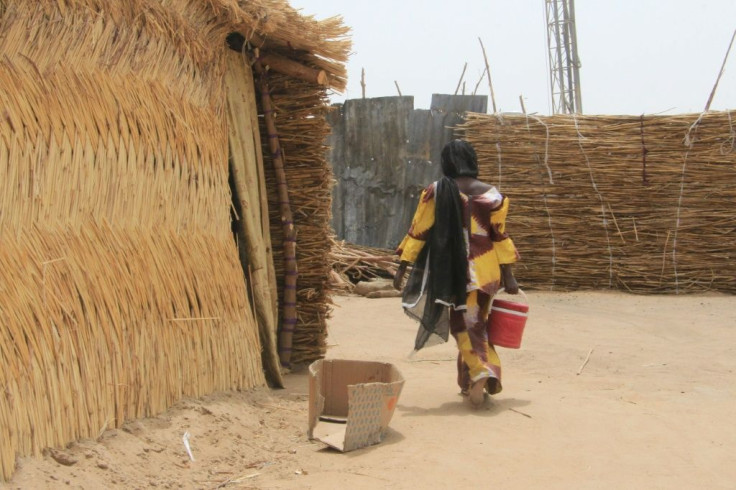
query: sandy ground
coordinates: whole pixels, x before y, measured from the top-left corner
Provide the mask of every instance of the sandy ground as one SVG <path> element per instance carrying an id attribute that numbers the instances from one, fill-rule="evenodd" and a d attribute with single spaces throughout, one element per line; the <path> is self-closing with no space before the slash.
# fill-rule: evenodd
<path id="1" fill-rule="evenodd" d="M 287 389 L 270 392 L 264 388 L 245 393 L 218 393 L 200 400 L 185 400 L 159 417 L 127 423 L 122 429 L 105 431 L 97 440 L 84 440 L 40 458 L 21 458 L 15 478 L 0 488 L 273 488 L 356 489 L 482 488 L 522 489 L 539 488 L 715 489 L 736 488 L 736 422 L 736 298 L 732 296 L 638 296 L 602 292 L 566 293 L 530 292 L 531 313 L 521 350 L 498 349 L 504 365 L 504 390 L 474 412 L 459 394 L 455 382 L 455 345 L 447 344 L 427 349 L 412 360 L 408 358 L 417 326 L 400 311 L 398 298 L 370 299 L 353 296 L 335 298 L 338 306 L 330 323 L 330 357 L 395 362 L 407 380 L 384 443 L 344 454 L 307 440 L 307 378 L 305 370 L 287 376 Z M 194 461 L 190 461 L 181 438 L 188 431 Z"/>

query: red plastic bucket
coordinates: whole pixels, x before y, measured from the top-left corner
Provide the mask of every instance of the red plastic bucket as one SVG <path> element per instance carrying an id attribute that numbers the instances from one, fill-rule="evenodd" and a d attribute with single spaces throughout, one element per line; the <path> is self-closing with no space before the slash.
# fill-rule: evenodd
<path id="1" fill-rule="evenodd" d="M 488 320 L 488 340 L 490 344 L 503 347 L 516 349 L 520 348 L 529 308 L 528 302 L 524 303 L 503 299 L 498 299 L 494 297 L 491 308 Z M 526 296 L 520 289 L 519 291 L 526 301 Z"/>

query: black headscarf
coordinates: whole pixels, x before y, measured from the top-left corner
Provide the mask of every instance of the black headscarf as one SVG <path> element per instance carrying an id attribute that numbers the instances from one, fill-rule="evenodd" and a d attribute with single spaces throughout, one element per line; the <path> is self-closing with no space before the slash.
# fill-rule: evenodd
<path id="1" fill-rule="evenodd" d="M 477 156 L 473 147 L 467 141 L 456 139 L 445 145 L 441 153 L 441 165 L 444 176 L 455 178 L 463 176 L 476 178 L 478 174 Z"/>
<path id="2" fill-rule="evenodd" d="M 463 204 L 455 178 L 461 176 L 477 177 L 477 157 L 471 145 L 461 140 L 454 140 L 443 147 L 441 164 L 444 176 L 435 183 L 435 221 L 426 243 L 416 261 L 405 287 L 402 300 L 406 313 L 420 322 L 420 326 L 415 343 L 415 350 L 447 340 L 449 336 L 449 307 L 459 310 L 466 309 L 468 274 L 468 251 L 465 237 Z"/>

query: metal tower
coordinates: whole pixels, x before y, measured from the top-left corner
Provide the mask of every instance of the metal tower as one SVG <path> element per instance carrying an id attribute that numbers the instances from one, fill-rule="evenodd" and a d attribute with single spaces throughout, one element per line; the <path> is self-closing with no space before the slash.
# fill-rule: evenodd
<path id="1" fill-rule="evenodd" d="M 577 48 L 574 6 L 574 0 L 545 0 L 546 9 L 547 38 L 549 61 L 552 108 L 553 114 L 564 113 L 582 113 L 581 93 L 579 72 L 580 62 L 578 57 Z"/>

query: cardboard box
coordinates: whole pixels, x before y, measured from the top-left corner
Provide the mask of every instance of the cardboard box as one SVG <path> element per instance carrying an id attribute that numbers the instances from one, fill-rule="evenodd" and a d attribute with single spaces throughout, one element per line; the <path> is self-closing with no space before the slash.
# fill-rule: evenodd
<path id="1" fill-rule="evenodd" d="M 310 383 L 309 418 L 308 436 L 344 452 L 350 451 L 381 442 L 386 432 L 405 380 L 396 367 L 388 363 L 348 360 L 317 360 L 309 366 Z"/>

